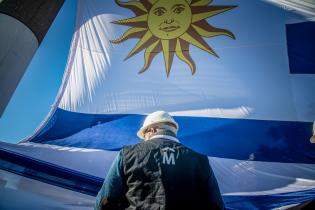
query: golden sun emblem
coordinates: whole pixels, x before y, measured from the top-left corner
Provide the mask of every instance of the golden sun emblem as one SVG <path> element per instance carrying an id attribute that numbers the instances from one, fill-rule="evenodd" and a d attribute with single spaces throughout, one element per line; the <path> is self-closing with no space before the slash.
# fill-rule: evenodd
<path id="1" fill-rule="evenodd" d="M 158 53 L 163 52 L 167 78 L 169 75 L 174 57 L 174 53 L 181 60 L 189 65 L 192 74 L 196 73 L 196 66 L 189 53 L 189 44 L 193 45 L 217 57 L 218 57 L 214 50 L 206 42 L 203 37 L 209 38 L 222 35 L 228 36 L 235 39 L 234 35 L 230 31 L 211 26 L 205 19 L 227 11 L 236 6 L 210 6 L 211 0 L 141 0 L 139 1 L 131 0 L 127 2 L 123 2 L 116 0 L 117 4 L 122 7 L 127 8 L 134 12 L 136 16 L 131 18 L 114 21 L 112 23 L 131 27 L 119 38 L 110 42 L 117 44 L 132 38 L 138 38 L 140 39 L 125 59 L 125 60 L 145 49 L 144 57 L 145 63 L 139 73 L 145 72 L 149 67 L 153 59 Z"/>

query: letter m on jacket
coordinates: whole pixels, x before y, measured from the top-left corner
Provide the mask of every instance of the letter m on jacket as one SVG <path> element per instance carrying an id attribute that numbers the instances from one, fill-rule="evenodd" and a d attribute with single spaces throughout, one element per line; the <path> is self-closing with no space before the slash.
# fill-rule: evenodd
<path id="1" fill-rule="evenodd" d="M 168 147 L 161 150 L 163 150 L 163 164 L 164 164 L 171 165 L 169 164 L 175 165 L 175 154 L 174 156 L 175 150 L 173 149 Z"/>

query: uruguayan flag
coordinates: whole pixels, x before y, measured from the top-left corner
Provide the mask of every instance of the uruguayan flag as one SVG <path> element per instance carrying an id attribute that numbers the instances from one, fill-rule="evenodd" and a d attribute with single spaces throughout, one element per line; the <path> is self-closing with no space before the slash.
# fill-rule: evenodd
<path id="1" fill-rule="evenodd" d="M 124 145 L 139 142 L 136 132 L 141 125 L 146 114 L 158 110 L 164 110 L 171 113 L 179 124 L 178 137 L 183 144 L 208 156 L 217 178 L 226 204 L 228 208 L 267 209 L 303 202 L 315 198 L 315 145 L 309 141 L 312 134 L 312 123 L 315 119 L 315 89 L 314 48 L 311 55 L 304 57 L 295 46 L 314 47 L 314 39 L 306 39 L 314 30 L 314 3 L 303 1 L 299 4 L 294 1 L 284 1 L 215 0 L 176 0 L 106 1 L 94 0 L 90 1 L 78 0 L 76 26 L 62 84 L 54 106 L 50 114 L 32 136 L 10 150 L 33 156 L 46 162 L 58 165 L 53 170 L 67 168 L 79 177 L 92 176 L 77 182 L 92 183 L 99 187 L 117 150 Z M 98 189 L 80 188 L 75 184 L 66 187 L 90 195 L 95 195 Z M 308 33 L 295 33 L 300 27 Z M 66 185 L 60 181 L 59 186 Z"/>

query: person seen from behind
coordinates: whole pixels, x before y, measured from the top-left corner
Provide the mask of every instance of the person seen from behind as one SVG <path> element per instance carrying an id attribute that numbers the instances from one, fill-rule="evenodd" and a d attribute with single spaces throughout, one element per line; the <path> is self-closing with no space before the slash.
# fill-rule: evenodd
<path id="1" fill-rule="evenodd" d="M 147 116 L 142 126 L 137 134 L 144 141 L 137 144 L 123 147 L 115 159 L 97 196 L 95 207 L 96 210 L 113 210 L 126 209 L 149 210 L 194 210 L 225 209 L 224 205 L 216 179 L 208 160 L 207 156 L 198 153 L 182 145 L 176 137 L 179 127 L 176 121 L 167 112 L 161 111 L 156 111 Z"/>

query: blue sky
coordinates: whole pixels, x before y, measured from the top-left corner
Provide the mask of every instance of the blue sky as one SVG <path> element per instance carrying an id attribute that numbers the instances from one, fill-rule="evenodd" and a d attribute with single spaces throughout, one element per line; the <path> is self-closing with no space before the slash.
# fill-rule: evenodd
<path id="1" fill-rule="evenodd" d="M 69 50 L 74 29 L 75 19 L 75 0 L 67 0 L 62 7 L 29 65 L 6 109 L 3 115 L 0 119 L 0 141 L 13 142 L 11 143 L 17 142 L 31 134 L 47 115 L 54 101 L 61 83 L 64 70 L 66 63 Z"/>

